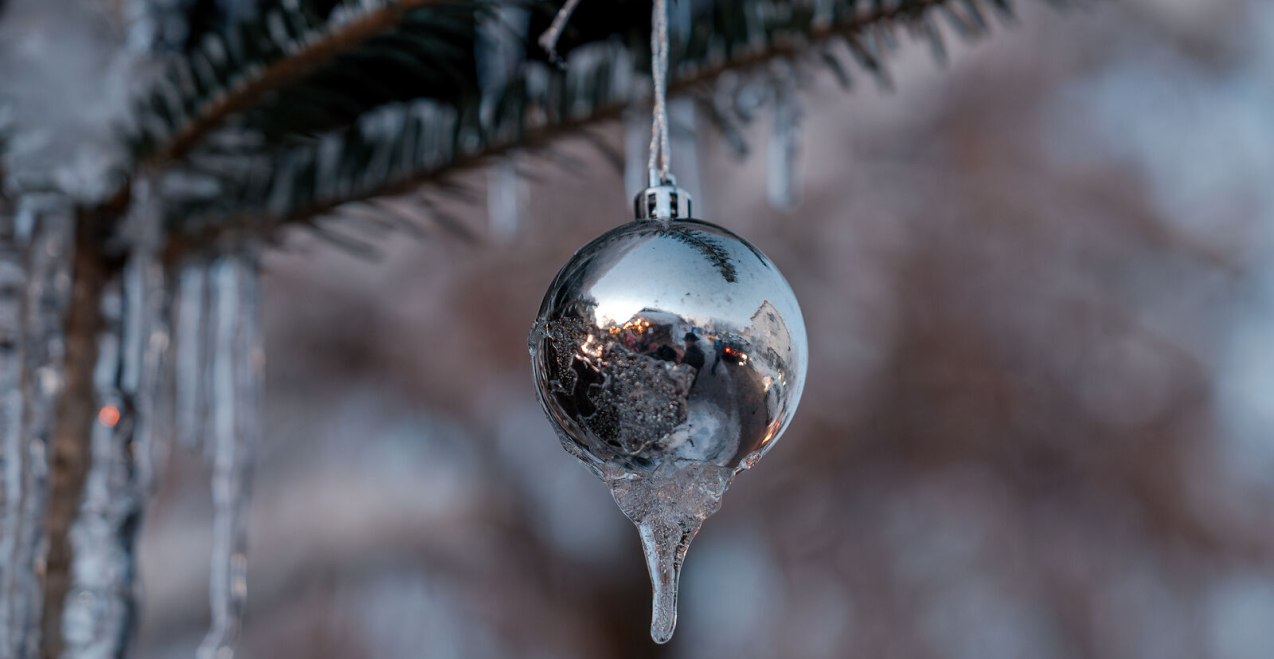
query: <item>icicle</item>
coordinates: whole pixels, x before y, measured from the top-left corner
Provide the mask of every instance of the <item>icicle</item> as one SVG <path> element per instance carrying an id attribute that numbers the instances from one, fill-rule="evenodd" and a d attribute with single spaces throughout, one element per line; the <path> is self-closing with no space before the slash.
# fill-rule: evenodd
<path id="1" fill-rule="evenodd" d="M 683 519 L 672 519 L 662 516 L 653 516 L 642 521 L 638 528 L 652 586 L 652 609 L 651 636 L 656 643 L 663 644 L 672 639 L 677 619 L 677 604 L 680 572 L 690 544 L 702 524 L 702 520 L 691 518 Z"/>
<path id="2" fill-rule="evenodd" d="M 797 202 L 797 187 L 795 171 L 799 154 L 799 135 L 802 112 L 797 91 L 792 83 L 790 67 L 781 67 L 774 76 L 773 91 L 773 132 L 768 148 L 768 196 L 771 206 L 779 210 L 791 210 Z"/>
<path id="3" fill-rule="evenodd" d="M 488 175 L 488 208 L 491 234 L 496 241 L 506 243 L 515 237 L 522 223 L 521 215 L 525 202 L 526 194 L 525 187 L 517 170 L 517 155 L 510 155 L 490 167 Z"/>
<path id="4" fill-rule="evenodd" d="M 154 432 L 162 417 L 168 414 L 161 406 L 162 369 L 167 359 L 169 342 L 168 293 L 165 287 L 165 273 L 158 256 L 162 221 L 158 203 L 150 198 L 150 182 L 144 179 L 135 182 L 133 211 L 124 232 L 133 238 L 133 245 L 124 271 L 125 303 L 125 358 L 122 364 L 122 390 L 132 398 L 136 413 L 134 457 L 137 473 L 136 481 L 143 499 L 148 498 L 156 483 L 156 453 L 163 449 L 157 446 L 158 433 Z"/>
<path id="5" fill-rule="evenodd" d="M 185 17 L 190 8 L 185 0 L 129 0 L 124 8 L 128 29 L 128 45 L 140 53 L 152 50 L 178 50 L 187 38 L 188 28 Z"/>
<path id="6" fill-rule="evenodd" d="M 162 317 L 163 277 L 157 257 L 159 220 L 157 205 L 150 197 L 146 180 L 135 184 L 133 206 L 122 233 L 131 239 L 130 252 L 122 272 L 105 284 L 101 297 L 102 324 L 93 381 L 97 413 L 89 436 L 89 460 L 81 506 L 69 535 L 73 551 L 71 569 L 72 583 L 61 617 L 65 658 L 119 657 L 126 651 L 134 625 L 136 604 L 134 594 L 136 563 L 134 543 L 145 503 L 153 483 L 153 433 L 159 362 L 167 342 L 154 337 L 166 336 Z"/>
<path id="7" fill-rule="evenodd" d="M 137 291 L 137 296 L 129 296 L 130 304 L 136 303 L 140 307 L 129 312 L 140 320 L 135 345 L 130 348 L 139 352 L 136 390 L 136 454 L 137 484 L 145 498 L 149 498 L 157 486 L 159 466 L 163 464 L 168 451 L 172 411 L 171 387 L 172 383 L 167 375 L 171 358 L 170 354 L 169 299 L 164 270 L 154 251 L 135 256 L 130 265 L 128 285 Z"/>
<path id="8" fill-rule="evenodd" d="M 749 146 L 740 123 L 743 119 L 738 110 L 736 101 L 742 84 L 737 74 L 727 71 L 720 76 L 715 84 L 710 103 L 706 106 L 712 117 L 712 121 L 736 157 L 741 158 L 749 153 Z"/>
<path id="9" fill-rule="evenodd" d="M 207 299 L 208 277 L 208 265 L 201 260 L 184 266 L 179 275 L 175 320 L 174 390 L 175 439 L 180 446 L 190 449 L 196 448 L 201 444 L 206 431 L 207 373 L 205 369 L 208 347 Z"/>
<path id="10" fill-rule="evenodd" d="M 529 28 L 529 12 L 527 7 L 511 3 L 493 8 L 479 20 L 475 52 L 478 65 L 479 83 L 482 95 L 481 116 L 486 131 L 491 134 L 500 134 L 502 129 L 497 123 L 498 109 L 507 85 L 524 60 L 526 35 Z M 488 210 L 491 236 L 498 242 L 507 242 L 515 236 L 521 224 L 521 211 L 525 204 L 526 194 L 525 186 L 518 173 L 518 155 L 513 153 L 488 169 Z"/>
<path id="11" fill-rule="evenodd" d="M 66 596 L 61 624 L 64 648 L 61 656 L 74 659 L 119 656 L 127 645 L 135 612 L 133 594 L 135 567 L 133 550 L 134 534 L 142 510 L 133 461 L 135 417 L 133 401 L 123 386 L 133 358 L 126 343 L 129 321 L 125 288 L 118 277 L 107 283 L 100 297 L 103 326 L 98 338 L 98 355 L 93 377 L 97 414 L 90 432 L 88 466 L 79 512 L 70 530 L 71 558 L 71 587 Z"/>
<path id="12" fill-rule="evenodd" d="M 2 450 L 4 457 L 4 512 L 0 528 L 0 657 L 37 657 L 43 600 L 39 574 L 43 573 L 44 549 L 43 519 L 48 497 L 47 447 L 54 417 L 55 398 L 61 386 L 64 354 L 63 321 L 70 294 L 69 275 L 73 227 L 71 206 L 63 196 L 43 194 L 30 194 L 23 197 L 16 218 L 0 214 L 7 246 L 10 239 L 19 250 L 23 275 L 22 288 L 16 292 L 18 299 L 5 297 L 6 314 L 17 303 L 21 316 L 5 316 L 6 333 L 17 323 L 19 335 L 6 334 L 21 343 L 20 388 L 15 390 L 6 382 L 3 396 L 18 395 L 22 403 L 19 433 L 11 434 L 11 419 L 6 419 Z"/>
<path id="13" fill-rule="evenodd" d="M 650 111 L 648 107 L 642 107 L 635 94 L 634 102 L 630 103 L 623 113 L 624 139 L 624 164 L 625 200 L 630 201 L 649 185 L 648 154 L 647 150 L 650 138 Z"/>
<path id="14" fill-rule="evenodd" d="M 24 403 L 22 386 L 24 328 L 23 293 L 27 289 L 26 268 L 16 226 L 16 218 L 0 205 L 0 590 L 0 656 L 14 656 L 13 639 L 17 632 L 13 627 L 12 606 L 19 605 L 9 591 L 15 577 L 10 573 L 20 568 L 11 562 L 17 539 L 17 530 L 22 518 L 22 502 L 25 460 L 25 436 L 22 425 Z"/>
<path id="15" fill-rule="evenodd" d="M 209 276 L 213 331 L 210 371 L 212 375 L 209 396 L 212 412 L 210 441 L 213 464 L 214 534 L 210 591 L 212 625 L 198 652 L 199 659 L 230 659 L 238 639 L 246 596 L 246 510 L 249 493 L 249 474 L 252 458 L 260 433 L 260 394 L 264 360 L 260 342 L 259 272 L 253 257 L 238 255 L 225 257 L 215 262 Z"/>
<path id="16" fill-rule="evenodd" d="M 493 7 L 482 13 L 479 20 L 475 45 L 475 54 L 478 70 L 478 81 L 482 96 L 482 119 L 485 125 L 490 125 L 500 94 L 525 58 L 525 39 L 529 26 L 530 14 L 527 7 L 514 2 Z"/>
<path id="17" fill-rule="evenodd" d="M 677 163 L 678 186 L 687 190 L 700 208 L 711 207 L 701 185 L 701 174 L 697 143 L 697 109 L 693 99 L 686 97 L 671 98 L 668 104 L 670 126 L 674 140 L 673 147 L 675 159 Z"/>
<path id="18" fill-rule="evenodd" d="M 813 16 L 811 22 L 812 26 L 819 29 L 826 29 L 832 25 L 836 14 L 836 9 L 832 0 L 814 0 L 813 5 Z"/>
<path id="19" fill-rule="evenodd" d="M 688 548 L 705 520 L 719 509 L 721 498 L 733 479 L 734 471 L 709 463 L 665 464 L 648 473 L 631 473 L 609 474 L 605 478 L 620 509 L 637 526 L 646 560 L 653 591 L 651 629 L 652 639 L 661 644 L 670 641 L 676 626 L 679 576 Z"/>
<path id="20" fill-rule="evenodd" d="M 73 254 L 74 208 L 68 199 L 59 195 L 29 196 L 19 215 L 19 230 L 30 237 L 27 242 L 29 265 L 26 320 L 27 328 L 24 393 L 25 400 L 24 423 L 27 444 L 24 483 L 23 519 L 18 530 L 14 565 L 22 566 L 14 593 L 24 601 L 21 626 L 22 636 L 17 639 L 18 656 L 34 657 L 38 651 L 43 601 L 43 587 L 40 576 L 45 570 L 46 537 L 43 524 L 49 498 L 49 451 L 56 414 L 56 403 L 64 384 L 64 367 L 67 347 L 64 333 L 66 312 L 71 302 L 71 262 Z"/>

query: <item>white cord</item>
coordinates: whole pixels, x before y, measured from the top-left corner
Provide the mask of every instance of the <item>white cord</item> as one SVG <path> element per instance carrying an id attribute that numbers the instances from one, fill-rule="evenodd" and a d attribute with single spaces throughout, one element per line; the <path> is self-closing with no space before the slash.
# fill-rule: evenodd
<path id="1" fill-rule="evenodd" d="M 667 0 L 653 0 L 651 40 L 652 59 L 651 64 L 654 98 L 651 137 L 648 166 L 650 173 L 650 185 L 654 186 L 670 181 L 670 161 L 669 128 L 666 94 L 669 46 Z M 556 15 L 549 28 L 538 38 L 538 43 L 556 60 L 556 45 L 566 24 L 581 0 L 567 0 Z"/>
<path id="2" fill-rule="evenodd" d="M 654 100 L 652 124 L 652 132 L 648 165 L 651 175 L 650 185 L 654 186 L 669 181 L 670 157 L 668 118 L 666 94 L 669 42 L 668 31 L 667 0 L 653 0 L 651 45 L 652 55 L 651 73 L 653 82 Z"/>

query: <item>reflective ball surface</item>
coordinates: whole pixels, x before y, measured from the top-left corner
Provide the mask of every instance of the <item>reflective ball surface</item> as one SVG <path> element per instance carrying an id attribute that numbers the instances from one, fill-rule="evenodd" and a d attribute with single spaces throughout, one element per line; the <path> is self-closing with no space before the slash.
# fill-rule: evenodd
<path id="1" fill-rule="evenodd" d="M 726 229 L 698 220 L 641 220 L 614 229 L 581 248 L 556 276 L 544 299 L 530 339 L 534 375 L 542 405 L 558 429 L 565 447 L 605 478 L 667 466 L 707 463 L 730 469 L 748 468 L 781 437 L 798 404 L 806 375 L 808 355 L 805 326 L 795 295 L 774 264 L 759 250 Z"/>

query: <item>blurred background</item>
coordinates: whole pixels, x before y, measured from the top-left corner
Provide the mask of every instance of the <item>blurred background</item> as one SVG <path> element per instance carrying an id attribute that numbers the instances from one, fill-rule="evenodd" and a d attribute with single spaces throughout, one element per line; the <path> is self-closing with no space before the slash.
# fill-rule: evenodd
<path id="1" fill-rule="evenodd" d="M 949 65 L 939 66 L 925 45 L 908 41 L 892 69 L 895 90 L 883 93 L 866 78 L 848 95 L 827 74 L 808 69 L 797 207 L 782 213 L 765 205 L 767 119 L 752 127 L 752 156 L 739 161 L 706 121 L 695 135 L 681 130 L 674 167 L 694 184 L 701 216 L 747 236 L 780 266 L 803 302 L 813 357 L 803 405 L 779 447 L 738 479 L 691 549 L 685 566 L 679 632 L 667 647 L 649 641 L 649 587 L 634 528 L 615 507 L 605 486 L 564 452 L 534 398 L 525 338 L 547 284 L 576 247 L 630 217 L 623 177 L 582 140 L 557 144 L 558 157 L 527 155 L 521 164 L 532 170 L 521 227 L 510 239 L 488 230 L 485 205 L 458 203 L 453 211 L 484 238 L 471 244 L 448 234 L 380 238 L 381 258 L 367 260 L 299 235 L 267 259 L 268 432 L 256 471 L 250 537 L 249 611 L 240 656 L 251 658 L 534 658 L 1267 659 L 1274 655 L 1274 4 L 1260 0 L 1124 0 L 1061 13 L 1019 2 L 1020 24 L 972 45 L 953 44 Z M 139 657 L 188 657 L 206 630 L 210 505 L 202 461 L 175 451 L 166 484 L 150 512 L 140 550 L 144 593 Z M 621 147 L 624 129 L 613 123 L 605 138 Z"/>

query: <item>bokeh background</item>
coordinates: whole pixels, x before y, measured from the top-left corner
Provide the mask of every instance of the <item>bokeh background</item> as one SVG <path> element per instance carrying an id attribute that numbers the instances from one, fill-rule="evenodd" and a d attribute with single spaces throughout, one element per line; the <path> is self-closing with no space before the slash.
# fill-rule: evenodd
<path id="1" fill-rule="evenodd" d="M 751 130 L 752 156 L 739 161 L 706 121 L 679 133 L 676 165 L 694 185 L 702 215 L 749 237 L 780 265 L 803 302 L 813 355 L 804 402 L 783 442 L 754 470 L 741 476 L 693 545 L 685 567 L 679 630 L 667 647 L 648 640 L 649 588 L 635 533 L 600 483 L 563 451 L 535 401 L 524 339 L 547 283 L 575 248 L 629 216 L 623 177 L 581 138 L 520 162 L 533 173 L 517 235 L 497 238 L 482 204 L 457 201 L 452 211 L 481 238 L 473 244 L 448 233 L 377 238 L 382 256 L 368 260 L 300 235 L 267 258 L 268 433 L 259 453 L 251 521 L 248 619 L 240 656 L 250 658 L 459 658 L 1268 659 L 1274 655 L 1274 5 L 1264 0 L 1124 0 L 1061 13 L 1020 1 L 1020 23 L 973 45 L 951 40 L 950 63 L 940 67 L 924 44 L 906 44 L 894 59 L 892 93 L 863 77 L 848 95 L 827 74 L 808 68 L 797 207 L 782 213 L 765 205 L 768 128 L 764 115 Z M 201 460 L 176 452 L 145 526 L 140 559 L 145 592 L 139 657 L 188 657 L 206 628 L 210 504 Z M 624 132 L 617 123 L 600 132 L 618 147 Z M 482 173 L 466 178 L 482 198 Z"/>

